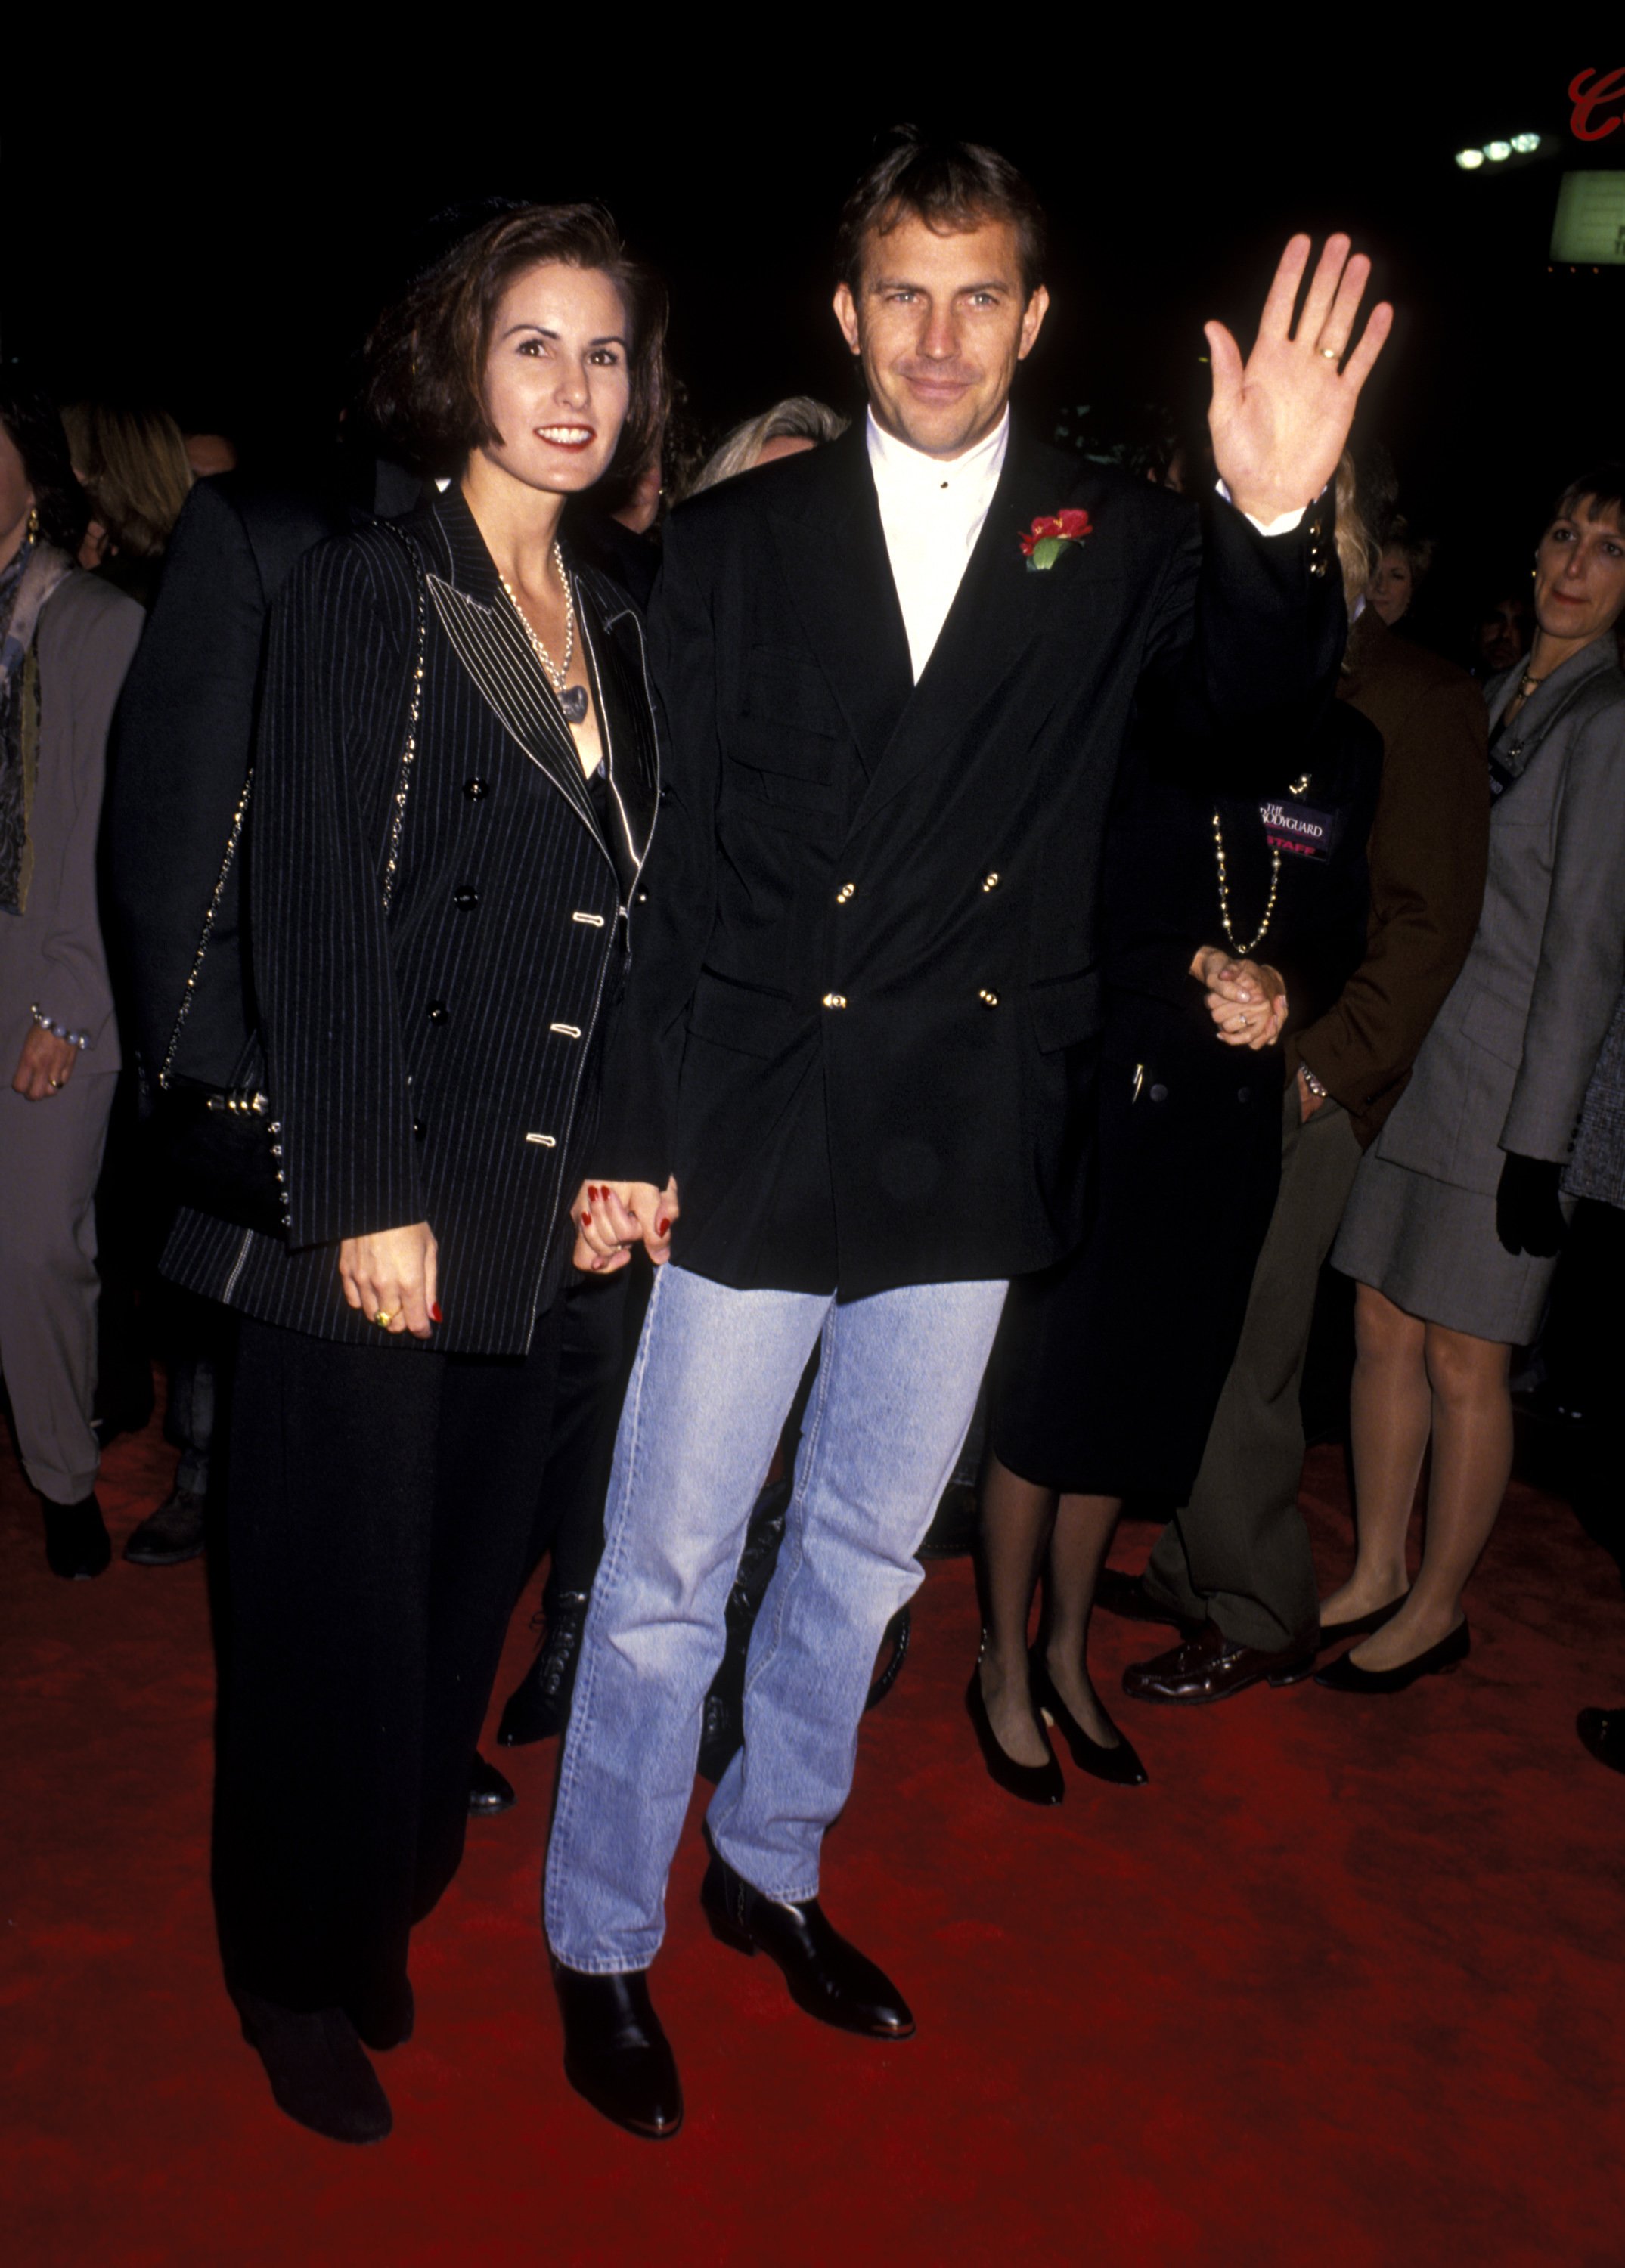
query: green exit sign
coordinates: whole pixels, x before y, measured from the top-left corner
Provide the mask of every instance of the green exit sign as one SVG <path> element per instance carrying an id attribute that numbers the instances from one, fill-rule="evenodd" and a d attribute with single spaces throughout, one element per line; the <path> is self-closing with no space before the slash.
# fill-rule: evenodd
<path id="1" fill-rule="evenodd" d="M 1565 173 L 1561 182 L 1549 255 L 1555 263 L 1578 266 L 1625 265 L 1625 171 L 1584 171 Z"/>

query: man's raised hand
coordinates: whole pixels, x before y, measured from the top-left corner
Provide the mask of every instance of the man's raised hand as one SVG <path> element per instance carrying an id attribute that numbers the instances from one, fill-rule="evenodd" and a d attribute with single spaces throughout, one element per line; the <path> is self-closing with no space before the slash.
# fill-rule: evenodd
<path id="1" fill-rule="evenodd" d="M 1215 320 L 1205 325 L 1214 376 L 1209 422 L 1216 468 L 1237 507 L 1265 524 L 1308 504 L 1331 481 L 1346 443 L 1360 392 L 1390 331 L 1393 308 L 1385 301 L 1370 310 L 1361 338 L 1350 350 L 1371 262 L 1363 254 L 1352 254 L 1347 235 L 1333 235 L 1326 243 L 1294 333 L 1292 313 L 1312 247 L 1308 235 L 1293 236 L 1282 256 L 1266 302 L 1253 348 L 1245 364 L 1233 334 Z"/>

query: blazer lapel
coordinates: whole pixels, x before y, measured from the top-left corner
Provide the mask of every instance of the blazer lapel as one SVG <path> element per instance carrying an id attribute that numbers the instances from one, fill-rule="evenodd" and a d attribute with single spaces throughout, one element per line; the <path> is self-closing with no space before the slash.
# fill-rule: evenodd
<path id="1" fill-rule="evenodd" d="M 427 589 L 438 618 L 466 671 L 499 720 L 528 757 L 546 775 L 602 844 L 603 839 L 572 738 L 516 609 L 507 597 L 469 509 L 454 482 L 436 499 L 432 510 L 449 557 L 450 578 L 427 571 Z"/>
<path id="2" fill-rule="evenodd" d="M 794 514 L 777 509 L 771 515 L 774 542 L 803 630 L 853 733 L 865 771 L 872 776 L 912 696 L 912 666 L 868 463 L 865 425 L 860 418 L 845 436 L 817 452 L 818 481 L 812 497 Z"/>
<path id="3" fill-rule="evenodd" d="M 1089 553 L 1097 538 L 1063 552 L 1051 570 L 1030 572 L 1019 537 L 1039 512 L 1053 512 L 1060 506 L 1053 453 L 1036 452 L 1013 430 L 1005 465 L 979 538 L 925 669 L 854 816 L 853 829 L 865 825 L 927 766 L 964 744 L 967 731 L 1037 641 L 1071 584 L 1095 577 Z"/>
<path id="4" fill-rule="evenodd" d="M 625 896 L 646 858 L 654 826 L 659 791 L 658 747 L 646 663 L 642 627 L 636 608 L 611 580 L 589 568 L 577 573 L 578 609 L 595 681 L 601 726 L 604 738 L 613 816 L 609 847 Z"/>

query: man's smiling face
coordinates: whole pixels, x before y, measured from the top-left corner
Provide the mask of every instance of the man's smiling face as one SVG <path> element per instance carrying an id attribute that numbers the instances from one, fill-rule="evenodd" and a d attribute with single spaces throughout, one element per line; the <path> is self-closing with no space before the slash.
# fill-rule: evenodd
<path id="1" fill-rule="evenodd" d="M 992 433 L 1002 416 L 1016 366 L 1036 342 L 1049 298 L 1042 284 L 1028 297 L 1023 287 L 1016 230 L 1009 221 L 991 219 L 968 230 L 939 232 L 914 213 L 905 212 L 889 231 L 871 231 L 864 240 L 858 290 L 838 286 L 834 309 L 850 349 L 861 357 L 874 416 L 885 431 L 927 454 L 947 460 L 962 454 Z"/>

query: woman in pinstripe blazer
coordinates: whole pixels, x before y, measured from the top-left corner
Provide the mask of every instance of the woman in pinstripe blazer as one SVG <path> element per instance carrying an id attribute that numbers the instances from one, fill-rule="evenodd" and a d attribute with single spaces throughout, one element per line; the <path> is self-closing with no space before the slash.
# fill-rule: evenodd
<path id="1" fill-rule="evenodd" d="M 528 1541 L 550 1418 L 561 1292 L 572 1247 L 570 1200 L 594 1133 L 600 1060 L 637 929 L 638 880 L 657 803 L 656 742 L 637 611 L 609 581 L 565 557 L 556 534 L 561 509 L 624 451 L 646 451 L 662 411 L 663 298 L 595 208 L 521 208 L 486 225 L 422 276 L 371 342 L 373 409 L 395 442 L 451 478 L 415 515 L 320 546 L 296 568 L 273 616 L 255 770 L 249 875 L 254 981 L 284 1178 L 286 1229 L 280 1238 L 183 1212 L 166 1253 L 167 1272 L 238 1311 L 239 1351 L 229 1460 L 229 1594 L 216 1821 L 216 1896 L 227 1981 L 284 2111 L 338 2139 L 377 2139 L 389 2108 L 361 2045 L 393 2047 L 412 2029 L 407 1935 L 447 1887 L 461 1858 L 470 1764 Z"/>

